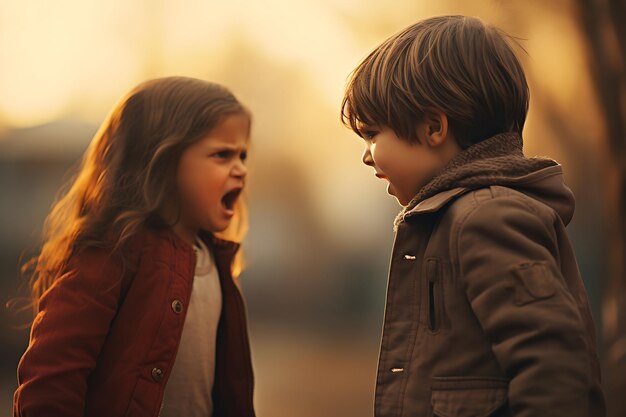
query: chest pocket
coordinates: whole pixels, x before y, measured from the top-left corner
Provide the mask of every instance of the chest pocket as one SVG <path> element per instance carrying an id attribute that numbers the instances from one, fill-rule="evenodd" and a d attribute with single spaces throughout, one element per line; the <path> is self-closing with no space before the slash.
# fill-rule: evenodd
<path id="1" fill-rule="evenodd" d="M 427 314 L 427 324 L 429 332 L 434 333 L 438 333 L 445 324 L 446 318 L 444 303 L 445 290 L 441 262 L 436 258 L 427 258 L 425 264 L 425 287 Z"/>

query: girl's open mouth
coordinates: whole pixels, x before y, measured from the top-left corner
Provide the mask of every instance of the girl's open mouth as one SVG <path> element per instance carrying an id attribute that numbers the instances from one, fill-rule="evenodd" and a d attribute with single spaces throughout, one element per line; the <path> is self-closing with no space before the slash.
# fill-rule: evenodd
<path id="1" fill-rule="evenodd" d="M 237 200 L 242 191 L 242 188 L 236 188 L 226 193 L 222 198 L 221 202 L 223 207 L 228 214 L 234 214 L 234 207 Z"/>

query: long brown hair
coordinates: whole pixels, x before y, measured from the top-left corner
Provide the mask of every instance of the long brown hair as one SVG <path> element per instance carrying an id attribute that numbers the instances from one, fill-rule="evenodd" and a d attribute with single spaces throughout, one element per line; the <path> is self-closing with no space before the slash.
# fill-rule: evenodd
<path id="1" fill-rule="evenodd" d="M 142 227 L 171 227 L 178 219 L 164 219 L 162 213 L 180 213 L 176 200 L 169 198 L 175 191 L 176 168 L 182 152 L 186 147 L 203 137 L 227 115 L 241 113 L 251 115 L 230 91 L 218 84 L 187 77 L 167 77 L 147 81 L 137 86 L 116 105 L 93 138 L 82 160 L 77 174 L 67 185 L 67 190 L 55 203 L 44 224 L 43 243 L 39 254 L 23 265 L 22 272 L 29 275 L 33 308 L 37 311 L 40 297 L 57 279 L 74 251 L 89 246 L 116 249 L 120 247 Z M 235 208 L 236 214 L 228 228 L 217 236 L 241 242 L 247 228 L 247 216 L 245 202 L 240 198 Z M 243 258 L 240 250 L 233 265 L 233 275 L 237 277 L 243 266 Z"/>

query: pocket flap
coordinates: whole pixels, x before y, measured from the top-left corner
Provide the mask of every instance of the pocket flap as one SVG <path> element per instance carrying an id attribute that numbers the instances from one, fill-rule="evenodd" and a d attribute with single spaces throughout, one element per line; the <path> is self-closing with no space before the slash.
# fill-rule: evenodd
<path id="1" fill-rule="evenodd" d="M 547 299 L 555 295 L 556 289 L 553 276 L 549 266 L 544 262 L 530 262 L 517 265 L 513 270 L 513 275 L 515 278 L 515 287 L 514 303 L 519 306 L 527 304 L 537 300 Z"/>
<path id="2" fill-rule="evenodd" d="M 444 417 L 487 417 L 506 403 L 508 394 L 508 380 L 499 378 L 449 377 L 432 378 L 431 393 L 431 404 L 435 416 Z"/>

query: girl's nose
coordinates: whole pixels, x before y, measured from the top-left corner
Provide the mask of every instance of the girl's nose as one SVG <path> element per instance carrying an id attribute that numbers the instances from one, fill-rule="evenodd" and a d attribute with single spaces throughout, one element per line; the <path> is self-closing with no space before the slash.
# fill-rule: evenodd
<path id="1" fill-rule="evenodd" d="M 232 171 L 232 175 L 238 177 L 244 177 L 247 175 L 248 169 L 244 162 L 240 160 L 235 165 Z"/>

